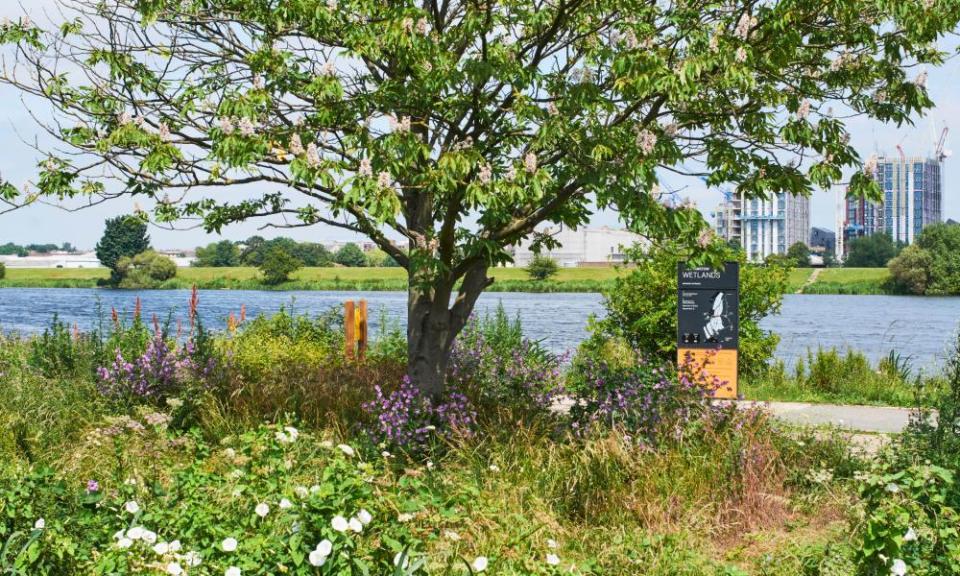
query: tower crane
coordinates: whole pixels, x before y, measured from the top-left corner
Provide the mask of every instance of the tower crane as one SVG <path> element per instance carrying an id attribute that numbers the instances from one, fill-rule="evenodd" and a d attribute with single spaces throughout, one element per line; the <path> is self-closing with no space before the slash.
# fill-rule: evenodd
<path id="1" fill-rule="evenodd" d="M 937 142 L 934 155 L 938 162 L 943 162 L 944 159 L 949 157 L 952 155 L 952 151 L 944 148 L 946 139 L 948 132 L 948 127 L 945 126 L 943 129 Z"/>

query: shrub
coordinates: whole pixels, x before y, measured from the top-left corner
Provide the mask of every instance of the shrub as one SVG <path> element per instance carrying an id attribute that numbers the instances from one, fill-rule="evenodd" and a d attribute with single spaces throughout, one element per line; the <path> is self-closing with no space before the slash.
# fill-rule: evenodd
<path id="1" fill-rule="evenodd" d="M 897 291 L 914 294 L 922 295 L 926 293 L 931 280 L 931 272 L 932 258 L 930 253 L 916 244 L 907 247 L 896 257 L 891 260 L 888 265 L 891 276 L 891 281 Z"/>
<path id="2" fill-rule="evenodd" d="M 671 244 L 649 247 L 634 247 L 629 253 L 633 266 L 626 275 L 615 280 L 612 287 L 604 292 L 605 317 L 591 325 L 592 336 L 583 344 L 586 353 L 602 348 L 608 339 L 621 339 L 632 348 L 648 356 L 655 356 L 665 361 L 675 360 L 677 324 L 677 263 L 686 260 L 683 250 Z M 779 311 L 787 284 L 788 268 L 775 264 L 760 266 L 746 263 L 744 254 L 717 243 L 715 246 L 725 260 L 736 260 L 741 263 L 739 321 L 739 369 L 743 375 L 759 374 L 765 370 L 767 361 L 772 357 L 779 339 L 777 335 L 760 328 L 759 323 L 764 317 Z"/>
<path id="3" fill-rule="evenodd" d="M 349 243 L 338 249 L 334 256 L 334 262 L 345 267 L 361 267 L 365 266 L 367 262 L 366 257 L 361 249 L 355 243 Z"/>
<path id="4" fill-rule="evenodd" d="M 786 256 L 790 260 L 792 265 L 798 267 L 808 267 L 810 264 L 810 248 L 803 242 L 796 242 L 788 248 Z"/>
<path id="5" fill-rule="evenodd" d="M 571 389 L 574 399 L 570 411 L 574 430 L 582 434 L 598 426 L 623 429 L 645 443 L 656 445 L 663 434 L 676 435 L 683 431 L 690 423 L 699 419 L 709 412 L 711 394 L 723 384 L 715 379 L 708 379 L 705 375 L 709 360 L 699 365 L 688 358 L 677 371 L 668 365 L 648 361 L 639 356 L 632 365 L 619 367 L 588 359 L 582 362 L 571 376 Z"/>
<path id="6" fill-rule="evenodd" d="M 118 287 L 132 289 L 157 287 L 160 283 L 175 277 L 177 270 L 176 264 L 169 258 L 152 250 L 148 250 L 132 257 L 121 257 L 116 266 L 115 275 L 118 280 Z"/>
<path id="7" fill-rule="evenodd" d="M 539 281 L 544 281 L 556 275 L 558 271 L 558 266 L 554 260 L 547 256 L 539 254 L 536 254 L 526 268 L 528 275 L 533 279 Z"/>
<path id="8" fill-rule="evenodd" d="M 441 445 L 452 436 L 467 437 L 472 435 L 477 416 L 466 397 L 449 385 L 440 401 L 426 396 L 405 375 L 399 388 L 391 392 L 385 392 L 380 385 L 374 385 L 375 399 L 362 405 L 373 422 L 367 430 L 376 444 L 398 449 L 413 454 L 425 454 Z"/>
<path id="9" fill-rule="evenodd" d="M 6 268 L 4 263 L 0 261 L 0 280 L 4 279 L 5 278 Z"/>
<path id="10" fill-rule="evenodd" d="M 956 508 L 960 502 L 953 472 L 931 464 L 921 464 L 899 469 L 884 466 L 863 478 L 860 493 L 866 516 L 857 534 L 856 557 L 860 574 L 879 575 L 934 574 L 941 575 L 960 574 L 960 530 L 960 514 Z"/>
<path id="11" fill-rule="evenodd" d="M 201 267 L 230 267 L 240 265 L 240 253 L 239 249 L 235 243 L 229 240 L 223 240 L 218 242 L 212 243 L 205 247 L 198 247 L 196 250 L 196 260 L 191 265 Z"/>
<path id="12" fill-rule="evenodd" d="M 470 320 L 459 336 L 451 354 L 450 379 L 461 390 L 465 391 L 481 405 L 489 408 L 506 407 L 523 411 L 543 411 L 550 407 L 553 401 L 563 390 L 563 377 L 561 371 L 562 358 L 551 353 L 539 344 L 524 337 L 519 319 L 511 322 L 501 304 L 492 316 L 475 317 Z"/>
<path id="13" fill-rule="evenodd" d="M 302 262 L 286 250 L 279 247 L 274 247 L 268 251 L 259 267 L 264 277 L 264 282 L 269 285 L 276 285 L 288 281 L 291 274 L 299 269 L 303 266 Z"/>
<path id="14" fill-rule="evenodd" d="M 55 314 L 49 327 L 40 335 L 29 341 L 30 352 L 28 358 L 29 364 L 48 378 L 79 377 L 92 374 L 99 343 L 96 335 L 82 333 L 78 330 L 73 330 Z"/>
<path id="15" fill-rule="evenodd" d="M 844 261 L 844 266 L 862 268 L 881 268 L 887 266 L 888 262 L 898 254 L 899 246 L 894 244 L 890 236 L 882 233 L 856 238 L 850 241 L 848 247 L 848 253 Z"/>
<path id="16" fill-rule="evenodd" d="M 117 267 L 122 257 L 132 257 L 150 249 L 150 239 L 146 233 L 147 225 L 145 221 L 135 216 L 125 215 L 106 220 L 104 234 L 96 246 L 96 255 L 101 264 L 111 270 L 111 282 L 115 284 L 120 282 L 120 278 L 117 274 Z"/>

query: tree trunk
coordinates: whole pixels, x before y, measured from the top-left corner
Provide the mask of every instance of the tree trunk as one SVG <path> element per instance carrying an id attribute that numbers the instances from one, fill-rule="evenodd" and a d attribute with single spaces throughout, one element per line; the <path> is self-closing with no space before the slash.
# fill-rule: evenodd
<path id="1" fill-rule="evenodd" d="M 451 298 L 456 279 L 449 277 L 437 279 L 428 287 L 418 283 L 414 271 L 409 272 L 407 337 L 408 345 L 408 376 L 422 393 L 437 397 L 443 393 L 451 351 L 456 338 L 466 323 L 479 296 L 492 281 L 486 277 L 487 266 L 483 263 L 477 263 L 468 269 L 456 298 L 451 305 Z"/>

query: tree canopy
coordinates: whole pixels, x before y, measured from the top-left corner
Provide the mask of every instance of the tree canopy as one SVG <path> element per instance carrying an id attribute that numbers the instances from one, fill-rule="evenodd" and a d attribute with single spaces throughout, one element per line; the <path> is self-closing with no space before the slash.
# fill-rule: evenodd
<path id="1" fill-rule="evenodd" d="M 848 253 L 843 264 L 848 267 L 875 268 L 886 267 L 888 263 L 899 251 L 898 246 L 894 244 L 890 236 L 883 233 L 880 233 L 853 239 L 849 243 Z"/>
<path id="2" fill-rule="evenodd" d="M 154 220 L 162 224 L 197 218 L 209 232 L 232 223 L 265 216 L 275 226 L 331 225 L 364 234 L 411 273 L 408 328 L 411 376 L 433 392 L 440 388 L 450 347 L 490 279 L 487 268 L 510 259 L 510 250 L 542 224 L 584 225 L 595 208 L 614 207 L 631 230 L 695 245 L 707 224 L 692 206 L 672 202 L 658 181 L 664 171 L 705 177 L 710 186 L 729 184 L 751 197 L 783 192 L 804 194 L 839 181 L 844 167 L 858 168 L 849 181 L 852 194 L 880 194 L 850 142 L 844 119 L 860 114 L 899 124 L 930 105 L 923 67 L 944 61 L 936 41 L 957 25 L 960 0 L 679 0 L 674 2 L 579 0 L 374 2 L 369 0 L 65 0 L 64 20 L 45 30 L 27 18 L 0 26 L 0 40 L 10 46 L 11 58 L 2 80 L 54 106 L 57 120 L 44 127 L 65 146 L 42 157 L 38 175 L 28 188 L 4 184 L 0 196 L 13 208 L 47 197 L 108 198 L 133 194 L 153 201 Z M 406 250 L 391 241 L 390 234 L 406 239 Z M 549 246 L 550 236 L 536 236 L 533 243 Z"/>
<path id="3" fill-rule="evenodd" d="M 104 234 L 96 246 L 96 256 L 103 266 L 111 269 L 111 277 L 114 282 L 119 282 L 118 269 L 119 261 L 125 257 L 131 258 L 145 251 L 150 249 L 150 239 L 147 233 L 147 224 L 143 220 L 133 216 L 120 216 L 106 220 Z"/>

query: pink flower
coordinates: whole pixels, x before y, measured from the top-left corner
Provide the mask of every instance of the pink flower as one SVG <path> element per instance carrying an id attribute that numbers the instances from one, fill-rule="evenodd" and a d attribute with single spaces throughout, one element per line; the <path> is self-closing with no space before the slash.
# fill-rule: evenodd
<path id="1" fill-rule="evenodd" d="M 636 143 L 645 156 L 652 153 L 657 143 L 657 135 L 648 129 L 643 129 L 638 132 L 636 139 Z"/>
<path id="2" fill-rule="evenodd" d="M 402 27 L 404 31 L 408 34 L 412 34 L 414 25 L 413 19 L 411 18 L 407 17 L 402 20 Z"/>
<path id="3" fill-rule="evenodd" d="M 172 138 L 170 129 L 166 123 L 161 122 L 159 126 L 159 136 L 161 140 L 165 142 L 169 142 Z"/>
<path id="4" fill-rule="evenodd" d="M 255 135 L 257 125 L 250 119 L 245 117 L 239 120 L 238 124 L 238 128 L 241 134 L 246 137 L 250 137 Z"/>
<path id="5" fill-rule="evenodd" d="M 745 49 L 741 45 L 737 50 L 735 54 L 735 60 L 739 63 L 745 62 L 747 58 L 747 54 Z"/>
<path id="6" fill-rule="evenodd" d="M 372 167 L 369 158 L 361 159 L 358 171 L 358 175 L 362 177 L 372 177 Z"/>
<path id="7" fill-rule="evenodd" d="M 322 70 L 322 75 L 327 76 L 333 76 L 335 73 L 335 66 L 332 61 L 328 61 L 323 64 Z"/>
<path id="8" fill-rule="evenodd" d="M 492 170 L 489 164 L 483 164 L 480 168 L 478 175 L 478 178 L 481 184 L 486 185 L 490 183 L 492 179 Z"/>
<path id="9" fill-rule="evenodd" d="M 536 154 L 532 152 L 530 152 L 525 155 L 524 160 L 524 165 L 525 169 L 528 173 L 532 173 L 536 172 L 538 162 Z"/>
<path id="10" fill-rule="evenodd" d="M 304 148 L 299 134 L 294 134 L 291 138 L 289 146 L 291 153 L 298 156 L 304 153 Z M 314 145 L 314 149 L 316 148 Z"/>
<path id="11" fill-rule="evenodd" d="M 390 186 L 391 182 L 391 177 L 388 171 L 381 171 L 378 175 L 378 186 L 382 188 L 386 188 Z"/>
<path id="12" fill-rule="evenodd" d="M 417 32 L 422 35 L 427 35 L 429 32 L 429 26 L 426 18 L 422 17 L 417 21 Z"/>
<path id="13" fill-rule="evenodd" d="M 232 134 L 235 129 L 232 119 L 224 117 L 219 119 L 218 123 L 220 129 L 223 134 L 228 135 Z"/>
<path id="14" fill-rule="evenodd" d="M 321 160 L 316 144 L 311 142 L 308 146 L 306 152 L 306 157 L 308 166 L 312 168 L 316 168 L 320 166 Z"/>
<path id="15" fill-rule="evenodd" d="M 811 105 L 808 99 L 804 99 L 799 106 L 797 112 L 797 117 L 801 120 L 805 120 L 809 116 Z"/>

